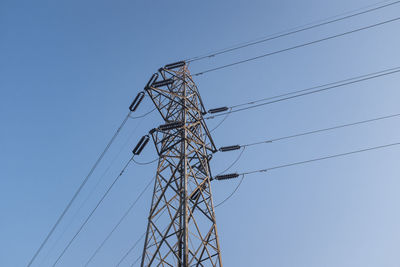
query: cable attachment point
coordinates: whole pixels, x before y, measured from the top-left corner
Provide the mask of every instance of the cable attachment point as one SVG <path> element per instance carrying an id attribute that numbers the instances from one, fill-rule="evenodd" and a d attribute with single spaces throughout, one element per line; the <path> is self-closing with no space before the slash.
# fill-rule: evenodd
<path id="1" fill-rule="evenodd" d="M 170 78 L 171 79 L 168 79 L 156 82 L 153 82 L 151 86 L 154 87 L 160 87 L 169 85 L 174 83 L 174 80 Z"/>
<path id="2" fill-rule="evenodd" d="M 149 139 L 150 139 L 148 135 L 143 136 L 141 139 L 140 139 L 138 143 L 135 147 L 132 152 L 135 155 L 139 155 L 142 151 L 149 141 Z"/>
<path id="3" fill-rule="evenodd" d="M 174 122 L 170 122 L 159 126 L 158 129 L 162 131 L 172 130 L 173 129 L 180 128 L 184 126 L 184 123 L 180 121 L 176 121 Z"/>
<path id="4" fill-rule="evenodd" d="M 213 178 L 216 180 L 224 180 L 233 179 L 239 177 L 239 174 L 237 173 L 230 173 L 232 174 L 228 174 L 218 175 Z"/>
<path id="5" fill-rule="evenodd" d="M 145 91 L 146 90 L 154 83 L 155 83 L 158 78 L 159 74 L 158 76 L 158 73 L 154 73 L 149 80 L 145 87 Z"/>
<path id="6" fill-rule="evenodd" d="M 181 61 L 177 62 L 165 65 L 164 68 L 164 69 L 169 70 L 185 66 L 186 64 L 186 62 L 184 61 Z"/>
<path id="7" fill-rule="evenodd" d="M 211 114 L 227 111 L 229 108 L 227 107 L 221 107 L 219 108 L 211 109 L 207 112 Z"/>
<path id="8" fill-rule="evenodd" d="M 238 150 L 242 147 L 239 145 L 234 145 L 230 146 L 220 147 L 219 150 L 221 152 L 226 152 L 236 150 Z"/>
<path id="9" fill-rule="evenodd" d="M 130 111 L 133 112 L 136 110 L 142 101 L 145 95 L 146 94 L 142 91 L 141 93 L 140 91 L 133 101 L 129 108 Z"/>

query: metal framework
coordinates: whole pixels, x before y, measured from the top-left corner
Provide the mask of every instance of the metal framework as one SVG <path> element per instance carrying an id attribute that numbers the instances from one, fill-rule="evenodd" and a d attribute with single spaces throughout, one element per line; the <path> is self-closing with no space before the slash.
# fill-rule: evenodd
<path id="1" fill-rule="evenodd" d="M 177 62 L 160 69 L 150 80 L 145 89 L 166 123 L 150 132 L 158 153 L 159 159 L 143 252 L 141 266 L 177 266 L 181 267 L 196 266 L 222 266 L 215 215 L 211 190 L 211 176 L 209 162 L 216 148 L 203 118 L 205 111 L 197 88 L 192 78 L 185 62 Z"/>

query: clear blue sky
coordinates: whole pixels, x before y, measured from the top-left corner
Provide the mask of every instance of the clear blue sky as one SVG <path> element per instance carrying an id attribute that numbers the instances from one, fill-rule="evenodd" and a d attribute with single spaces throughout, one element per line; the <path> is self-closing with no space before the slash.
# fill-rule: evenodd
<path id="1" fill-rule="evenodd" d="M 378 0 L 186 1 L 43 1 L 1 0 L 0 5 L 0 215 L 0 266 L 9 267 L 25 266 L 124 117 L 133 98 L 144 86 L 151 74 L 165 64 L 239 43 L 372 4 Z M 399 147 L 247 176 L 237 193 L 216 211 L 224 266 L 325 267 L 400 267 L 400 180 Z M 231 105 L 394 67 L 400 66 L 399 22 L 194 78 L 207 108 Z M 213 134 L 217 146 L 247 143 L 400 112 L 399 99 L 400 74 L 396 74 L 331 91 L 231 115 Z M 241 172 L 400 141 L 400 118 L 246 149 L 242 159 L 230 170 Z M 47 267 L 52 264 L 85 217 L 120 170 L 140 136 L 161 122 L 158 114 L 154 113 L 144 120 L 131 120 L 33 266 Z M 132 165 L 124 175 L 57 266 L 81 267 L 156 171 L 154 164 L 146 167 Z M 190 65 L 190 70 L 194 72 L 393 18 L 400 14 L 400 5 L 370 14 Z M 152 193 L 148 191 L 93 261 L 91 266 L 114 266 L 144 230 Z M 213 188 L 215 204 L 228 196 L 239 181 L 215 182 Z M 212 161 L 213 172 L 218 173 L 231 163 L 239 154 L 217 154 Z M 114 162 L 85 206 L 76 212 L 114 158 Z M 142 242 L 120 266 L 130 266 L 142 251 Z M 138 160 L 154 160 L 156 150 L 150 144 Z M 153 107 L 147 98 L 136 114 L 142 114 Z M 219 122 L 215 120 L 208 122 L 211 128 Z"/>

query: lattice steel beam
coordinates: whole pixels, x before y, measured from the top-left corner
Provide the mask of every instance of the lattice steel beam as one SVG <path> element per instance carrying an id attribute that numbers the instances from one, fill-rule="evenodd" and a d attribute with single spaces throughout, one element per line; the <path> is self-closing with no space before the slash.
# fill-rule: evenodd
<path id="1" fill-rule="evenodd" d="M 157 150 L 159 158 L 153 196 L 150 210 L 141 266 L 177 266 L 181 267 L 196 266 L 222 266 L 211 188 L 211 175 L 209 162 L 216 148 L 203 117 L 205 110 L 196 86 L 185 63 L 179 62 L 165 66 L 153 75 L 146 87 L 147 92 L 166 123 L 151 131 L 151 135 Z"/>

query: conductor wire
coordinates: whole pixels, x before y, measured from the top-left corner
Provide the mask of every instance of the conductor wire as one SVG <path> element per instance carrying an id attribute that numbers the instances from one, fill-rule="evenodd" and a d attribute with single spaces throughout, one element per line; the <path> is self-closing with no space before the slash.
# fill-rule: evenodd
<path id="1" fill-rule="evenodd" d="M 158 158 L 155 159 L 148 162 L 139 162 L 133 159 L 133 161 L 135 164 L 142 165 L 146 165 L 154 163 L 160 159 Z"/>
<path id="2" fill-rule="evenodd" d="M 283 49 L 253 57 L 243 60 L 238 61 L 228 64 L 213 68 L 202 71 L 192 75 L 193 76 L 198 76 L 207 73 L 219 70 L 237 65 L 245 63 L 266 57 L 281 53 L 300 48 L 312 45 L 318 43 L 344 36 L 359 32 L 365 30 L 380 26 L 400 20 L 400 16 L 392 19 L 384 21 L 353 30 L 338 34 L 327 37 L 309 42 L 298 45 Z"/>
<path id="3" fill-rule="evenodd" d="M 241 178 L 238 184 L 235 188 L 231 194 L 222 201 L 215 206 L 215 208 L 219 207 L 229 200 L 237 191 L 241 185 L 244 179 L 244 173 L 243 175 L 242 173 Z"/>
<path id="4" fill-rule="evenodd" d="M 129 136 L 124 143 L 117 153 L 108 166 L 104 171 L 100 177 L 95 185 L 82 203 L 77 210 L 70 220 L 68 224 L 64 230 L 47 254 L 45 258 L 47 258 L 51 253 L 60 241 L 72 224 L 72 223 L 82 209 L 93 195 L 94 193 L 101 183 L 106 175 L 109 171 L 119 156 L 120 156 L 124 149 L 132 138 L 135 133 L 139 128 L 143 120 L 143 116 L 142 119 L 138 122 L 137 122 L 136 126 L 131 132 Z M 43 261 L 46 259 L 43 259 L 42 264 L 43 266 Z"/>
<path id="5" fill-rule="evenodd" d="M 347 156 L 351 155 L 365 152 L 375 150 L 387 148 L 400 145 L 400 141 L 396 143 L 392 143 L 390 144 L 367 148 L 348 152 L 344 153 L 331 155 L 323 157 L 302 161 L 271 167 L 265 169 L 261 169 L 242 173 L 239 174 L 242 175 L 248 175 L 257 173 L 270 172 L 268 171 L 299 165 L 301 165 L 314 162 L 321 161 L 334 158 Z"/>
<path id="6" fill-rule="evenodd" d="M 203 59 L 215 57 L 215 56 L 241 49 L 258 44 L 266 42 L 284 37 L 326 25 L 344 20 L 375 11 L 394 5 L 399 3 L 400 1 L 397 1 L 382 5 L 376 6 L 378 4 L 385 3 L 389 1 L 384 1 L 376 4 L 372 5 L 339 15 L 338 15 L 312 23 L 297 27 L 284 31 L 269 35 L 260 39 L 253 41 L 246 42 L 232 47 L 223 49 L 213 52 L 208 53 L 204 55 L 191 58 L 185 60 L 187 63 L 191 62 L 198 61 Z M 364 9 L 371 6 L 375 7 L 365 10 Z M 354 14 L 346 15 L 354 12 L 358 12 Z M 360 12 L 356 11 L 363 10 Z"/>
<path id="7" fill-rule="evenodd" d="M 246 147 L 258 145 L 263 144 L 270 143 L 283 140 L 299 137 L 323 132 L 328 131 L 344 128 L 352 126 L 364 124 L 377 121 L 382 120 L 398 117 L 400 116 L 400 113 L 390 115 L 386 116 L 383 116 L 356 122 L 345 124 L 335 126 L 306 132 L 291 135 L 270 139 L 258 142 L 241 145 L 241 147 Z"/>
<path id="8" fill-rule="evenodd" d="M 131 211 L 135 206 L 136 204 L 147 190 L 151 184 L 154 180 L 154 178 L 150 180 L 150 181 L 140 193 L 138 196 L 129 207 L 127 210 L 117 223 L 102 242 L 101 243 L 90 257 L 86 263 L 85 266 L 88 266 L 101 249 L 120 225 L 126 218 Z"/>
<path id="9" fill-rule="evenodd" d="M 30 267 L 53 234 L 55 230 L 63 219 L 66 214 L 79 194 L 103 158 L 105 154 L 106 154 L 113 143 L 126 123 L 132 112 L 129 112 L 126 116 L 123 121 L 106 146 L 94 164 L 91 169 L 78 188 L 71 199 L 66 206 L 54 225 L 53 225 L 51 229 L 33 256 L 26 267 Z"/>
<path id="10" fill-rule="evenodd" d="M 132 160 L 134 156 L 134 154 L 131 159 L 129 159 L 118 176 L 114 179 L 113 183 L 109 186 L 107 190 L 103 195 L 94 208 L 87 217 L 78 230 L 72 238 L 68 243 L 59 256 L 53 264 L 53 267 L 57 265 L 57 264 L 71 245 L 76 238 L 80 233 L 84 227 L 98 208 L 109 193 L 113 187 L 117 182 L 119 179 L 123 174 L 129 165 Z"/>
<path id="11" fill-rule="evenodd" d="M 369 80 L 393 74 L 398 73 L 400 72 L 400 68 L 398 67 L 390 71 L 381 72 L 378 74 L 372 76 L 370 75 L 366 77 L 355 80 L 353 79 L 347 82 L 341 83 L 340 84 L 336 83 L 334 85 L 326 87 L 322 86 L 318 88 L 323 87 L 323 88 L 311 91 L 307 89 L 296 91 L 301 93 L 281 98 L 254 105 L 233 110 L 232 111 L 218 114 L 207 117 L 204 119 L 214 119 L 215 117 L 227 115 L 225 114 L 230 113 L 234 113 L 262 106 L 271 104 L 288 100 L 309 95 L 326 91 L 353 84 L 368 80 Z M 272 97 L 275 98 L 277 97 Z"/>

